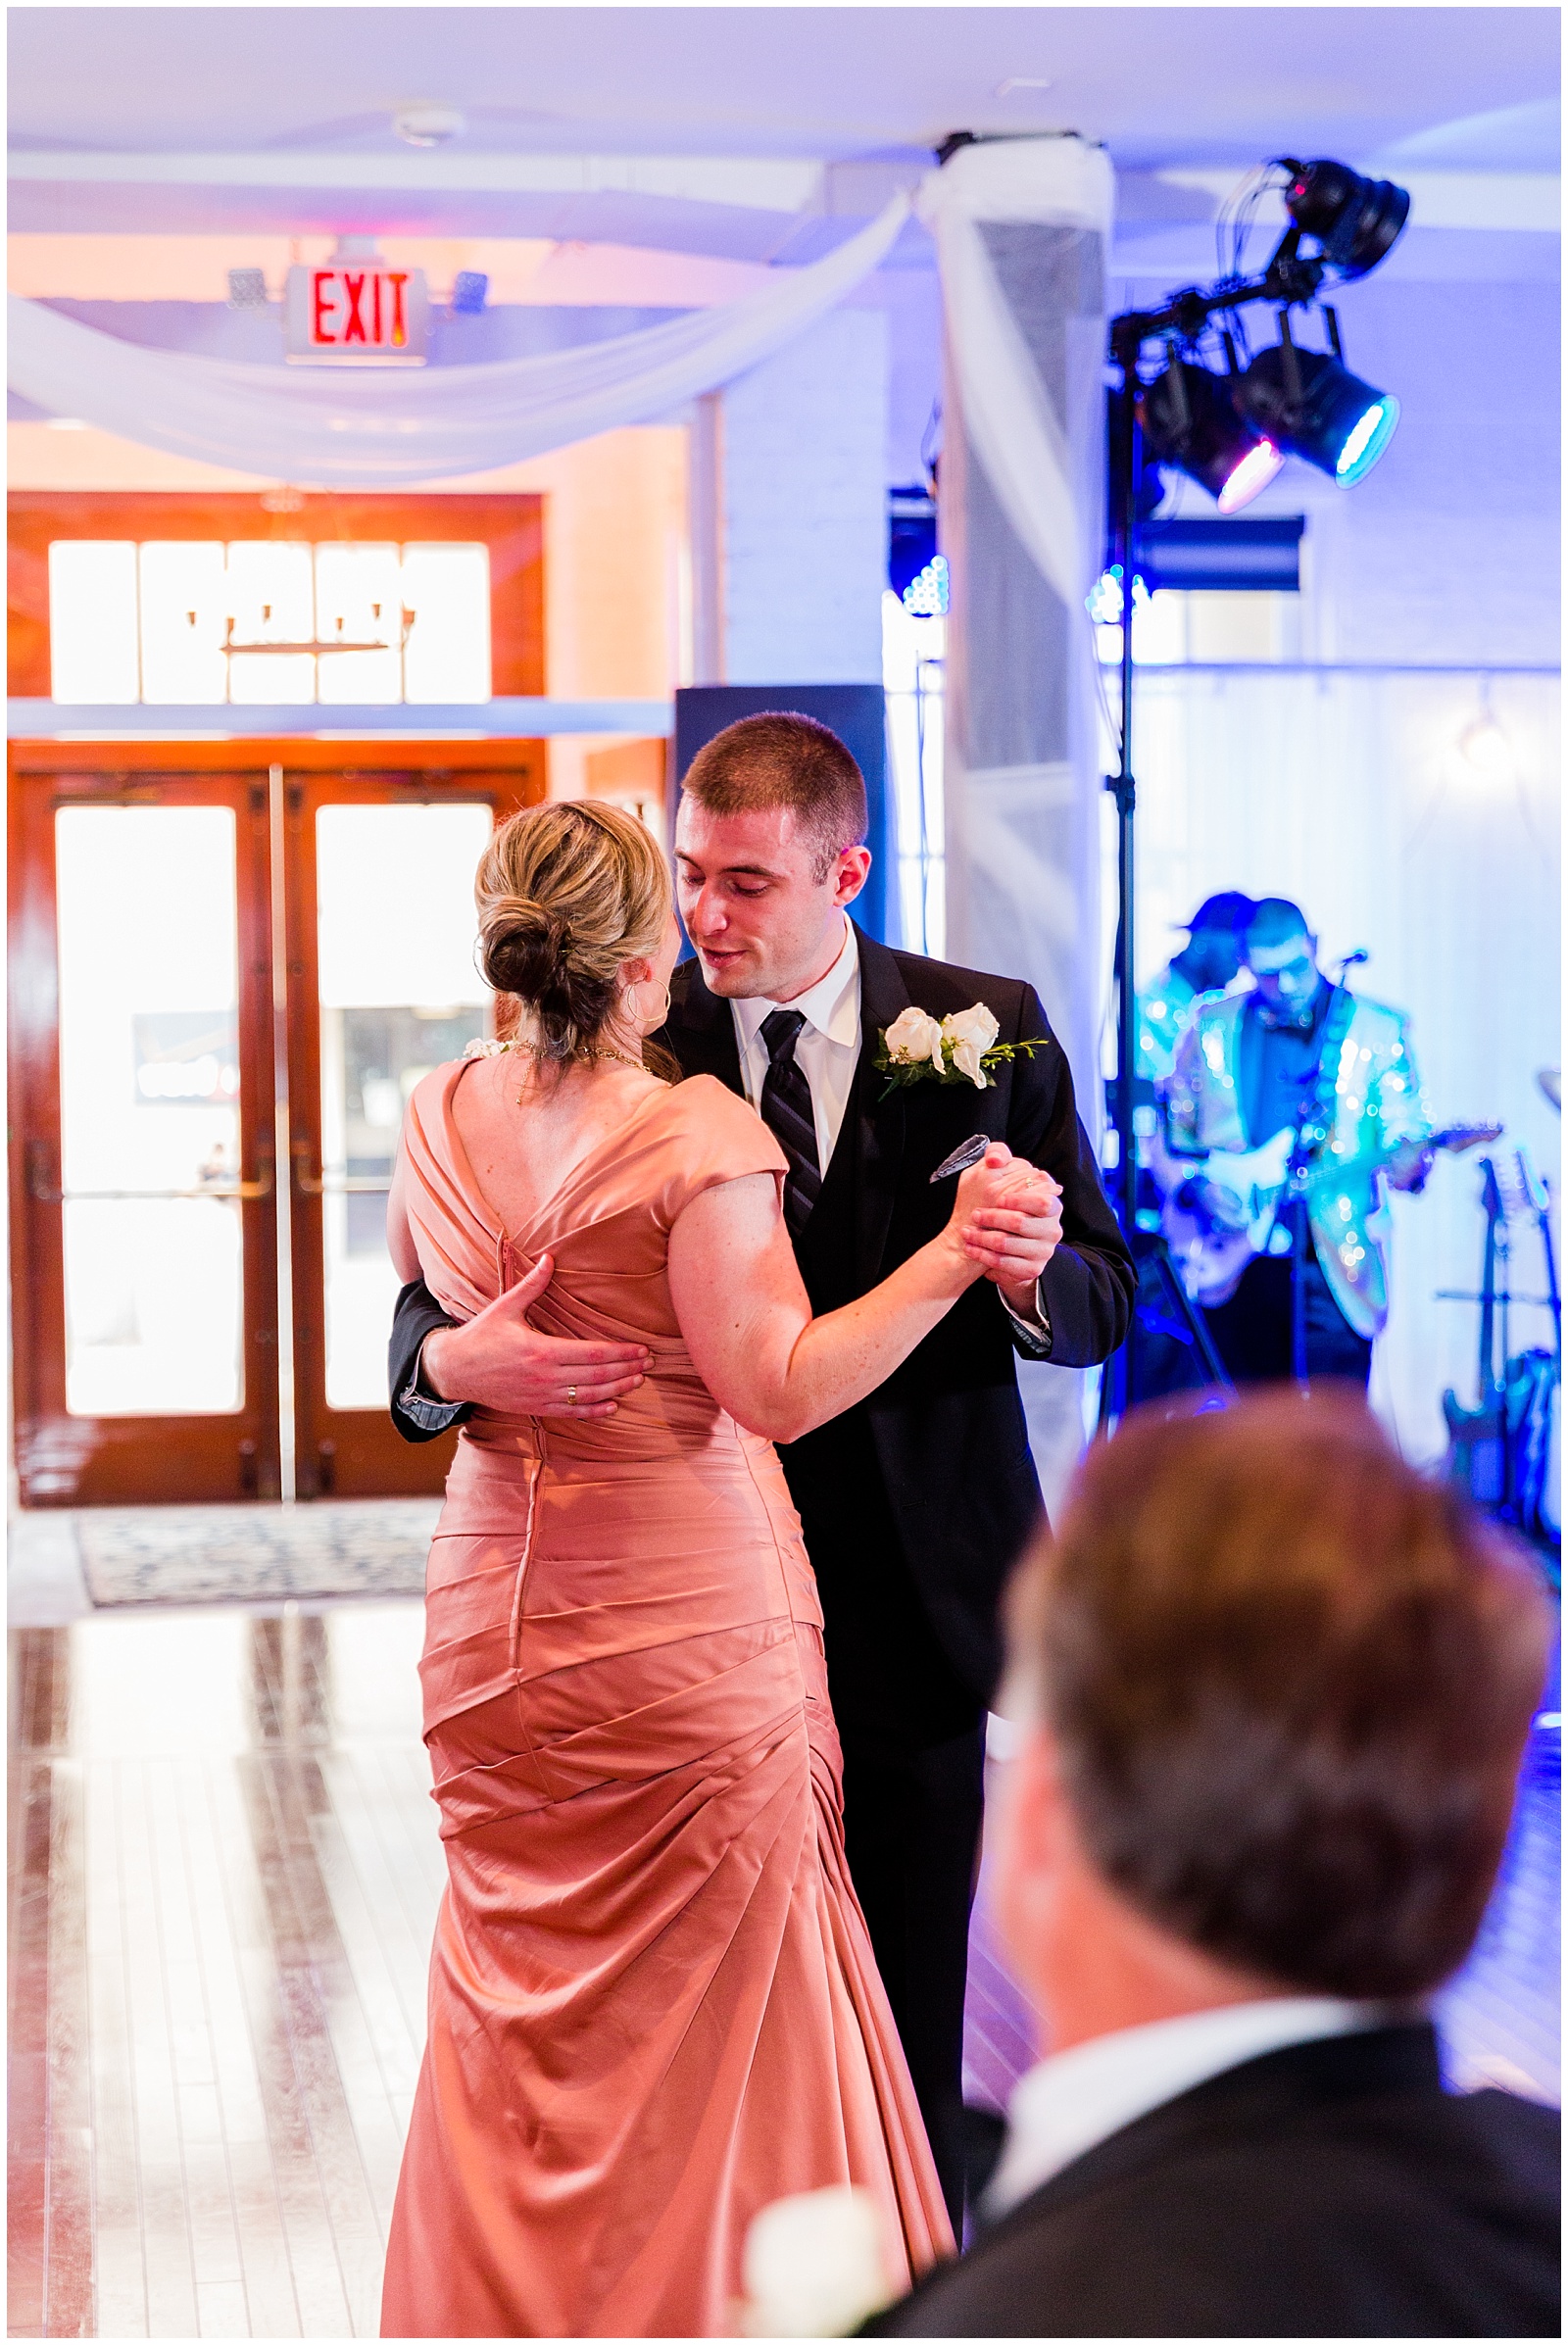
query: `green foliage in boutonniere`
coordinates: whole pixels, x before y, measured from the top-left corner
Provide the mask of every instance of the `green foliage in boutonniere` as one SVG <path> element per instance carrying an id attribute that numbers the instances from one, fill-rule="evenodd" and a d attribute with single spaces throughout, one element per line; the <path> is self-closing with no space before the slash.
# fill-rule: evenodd
<path id="1" fill-rule="evenodd" d="M 882 1033 L 873 1065 L 889 1077 L 884 1098 L 896 1089 L 926 1081 L 968 1085 L 983 1090 L 993 1085 L 991 1069 L 1018 1055 L 1030 1055 L 1049 1045 L 1049 1037 L 1007 1045 L 998 1045 L 999 1023 L 992 1011 L 981 1002 L 940 1020 L 911 1004 Z"/>

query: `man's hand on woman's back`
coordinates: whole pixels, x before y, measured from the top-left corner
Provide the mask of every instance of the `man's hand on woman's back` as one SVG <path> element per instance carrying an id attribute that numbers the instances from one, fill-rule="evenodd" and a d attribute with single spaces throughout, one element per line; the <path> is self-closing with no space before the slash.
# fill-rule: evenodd
<path id="1" fill-rule="evenodd" d="M 643 1345 L 552 1338 L 530 1327 L 525 1314 L 549 1285 L 556 1264 L 546 1252 L 523 1278 L 465 1324 L 436 1330 L 426 1338 L 419 1360 L 422 1384 L 440 1399 L 471 1403 L 507 1414 L 582 1419 L 604 1418 L 613 1414 L 617 1402 L 643 1383 L 651 1355 Z"/>

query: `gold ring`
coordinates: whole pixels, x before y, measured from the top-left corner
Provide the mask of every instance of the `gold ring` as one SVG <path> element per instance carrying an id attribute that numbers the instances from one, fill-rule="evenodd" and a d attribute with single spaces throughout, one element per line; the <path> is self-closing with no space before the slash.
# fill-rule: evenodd
<path id="1" fill-rule="evenodd" d="M 567 1392 L 568 1405 L 576 1405 L 577 1387 L 573 1384 L 568 1386 Z"/>

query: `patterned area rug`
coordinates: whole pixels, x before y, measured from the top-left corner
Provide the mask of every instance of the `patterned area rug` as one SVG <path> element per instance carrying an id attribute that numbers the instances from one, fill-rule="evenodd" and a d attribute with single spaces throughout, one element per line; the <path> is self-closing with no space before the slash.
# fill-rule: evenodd
<path id="1" fill-rule="evenodd" d="M 86 1511 L 75 1517 L 75 1532 L 90 1598 L 95 1606 L 279 1600 L 349 1596 L 422 1596 L 427 1550 L 442 1502 L 424 1498 L 279 1506 L 264 1504 Z"/>

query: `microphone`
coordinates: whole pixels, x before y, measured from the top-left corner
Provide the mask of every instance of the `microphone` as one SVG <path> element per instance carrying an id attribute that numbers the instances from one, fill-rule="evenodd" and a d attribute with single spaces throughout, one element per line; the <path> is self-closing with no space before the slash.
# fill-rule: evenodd
<path id="1" fill-rule="evenodd" d="M 1364 948 L 1358 948 L 1353 950 L 1337 963 L 1338 978 L 1342 983 L 1347 973 L 1352 968 L 1365 963 L 1371 958 L 1369 951 Z"/>

